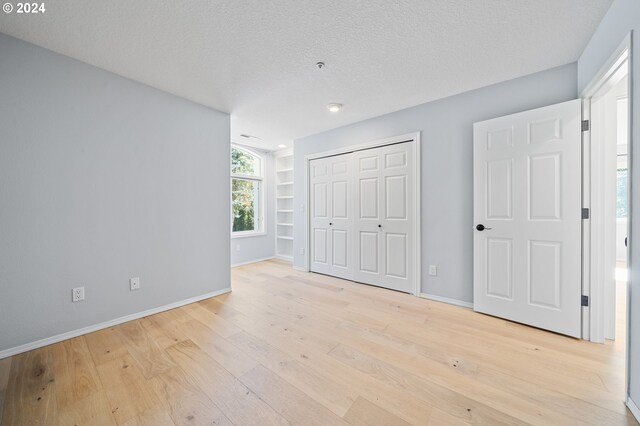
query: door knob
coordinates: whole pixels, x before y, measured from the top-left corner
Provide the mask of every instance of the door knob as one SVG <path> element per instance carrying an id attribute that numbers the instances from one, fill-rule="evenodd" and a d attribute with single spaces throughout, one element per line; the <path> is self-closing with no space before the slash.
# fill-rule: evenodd
<path id="1" fill-rule="evenodd" d="M 332 226 L 332 223 L 330 221 L 329 225 Z"/>
<path id="2" fill-rule="evenodd" d="M 479 224 L 474 228 L 478 231 L 490 230 L 493 228 L 489 228 L 485 227 L 483 224 Z"/>
<path id="3" fill-rule="evenodd" d="M 383 226 L 380 224 L 377 226 L 380 228 Z"/>

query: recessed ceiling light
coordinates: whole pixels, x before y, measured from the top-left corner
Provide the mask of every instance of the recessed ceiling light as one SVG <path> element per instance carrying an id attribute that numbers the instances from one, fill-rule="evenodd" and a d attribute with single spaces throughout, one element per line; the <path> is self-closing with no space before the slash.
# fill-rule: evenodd
<path id="1" fill-rule="evenodd" d="M 326 105 L 327 108 L 330 112 L 335 113 L 339 112 L 342 108 L 342 104 L 338 103 L 331 103 Z"/>
<path id="2" fill-rule="evenodd" d="M 288 147 L 284 144 L 280 144 L 276 146 L 278 146 L 278 148 L 284 148 Z"/>

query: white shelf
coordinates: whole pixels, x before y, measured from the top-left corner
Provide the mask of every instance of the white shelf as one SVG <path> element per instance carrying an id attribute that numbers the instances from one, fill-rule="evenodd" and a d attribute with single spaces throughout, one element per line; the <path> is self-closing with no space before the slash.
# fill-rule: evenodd
<path id="1" fill-rule="evenodd" d="M 275 157 L 276 168 L 275 181 L 278 189 L 276 195 L 276 212 L 281 214 L 276 222 L 276 236 L 277 240 L 276 249 L 276 256 L 291 261 L 293 257 L 293 237 L 290 236 L 293 225 L 293 216 L 294 210 L 291 204 L 293 197 L 292 191 L 293 185 L 293 156 L 291 152 Z"/>

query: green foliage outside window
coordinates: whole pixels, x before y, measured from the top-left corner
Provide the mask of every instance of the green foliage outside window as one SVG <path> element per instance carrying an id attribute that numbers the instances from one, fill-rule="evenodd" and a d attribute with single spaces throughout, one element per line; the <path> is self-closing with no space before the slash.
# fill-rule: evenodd
<path id="1" fill-rule="evenodd" d="M 255 219 L 258 196 L 258 182 L 249 180 L 237 179 L 232 179 L 233 224 L 233 232 L 251 231 L 256 230 L 256 223 Z"/>
<path id="2" fill-rule="evenodd" d="M 232 228 L 233 232 L 254 231 L 258 229 L 257 222 L 259 214 L 259 205 L 260 181 L 233 177 L 231 181 L 232 185 L 232 204 L 233 224 Z M 260 159 L 247 152 L 238 149 L 232 148 L 231 155 L 231 171 L 233 175 L 237 175 L 258 176 L 260 172 Z"/>
<path id="3" fill-rule="evenodd" d="M 259 174 L 260 160 L 256 157 L 247 152 L 234 148 L 232 148 L 231 153 L 231 174 L 238 174 L 255 176 Z"/>

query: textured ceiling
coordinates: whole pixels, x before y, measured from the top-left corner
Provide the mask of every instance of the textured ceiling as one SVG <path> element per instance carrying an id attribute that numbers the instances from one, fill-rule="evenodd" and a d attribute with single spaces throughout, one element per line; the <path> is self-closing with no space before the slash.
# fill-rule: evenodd
<path id="1" fill-rule="evenodd" d="M 48 0 L 45 14 L 35 15 L 0 14 L 0 31 L 171 93 L 232 114 L 232 139 L 243 142 L 241 132 L 263 138 L 257 145 L 272 149 L 279 143 L 290 145 L 293 139 L 490 84 L 576 61 L 612 0 L 205 0 Z M 329 114 L 324 106 L 332 101 L 345 104 L 340 114 Z M 328 64 L 321 71 L 315 68 L 317 60 Z"/>

